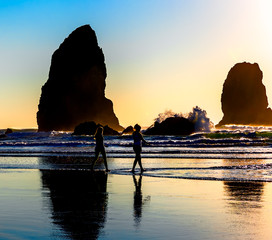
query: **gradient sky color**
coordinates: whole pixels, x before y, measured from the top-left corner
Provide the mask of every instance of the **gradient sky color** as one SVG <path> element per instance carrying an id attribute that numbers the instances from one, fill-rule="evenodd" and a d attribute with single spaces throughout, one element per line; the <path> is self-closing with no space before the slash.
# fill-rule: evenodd
<path id="1" fill-rule="evenodd" d="M 158 114 L 168 109 L 178 112 L 187 113 L 196 105 L 207 111 L 208 116 L 216 125 L 222 118 L 220 98 L 224 81 L 230 68 L 238 62 L 257 62 L 263 72 L 263 82 L 266 87 L 269 104 L 272 105 L 272 27 L 272 1 L 268 0 L 155 0 L 72 0 L 16 0 L 1 0 L 0 5 L 0 105 L 0 128 L 15 127 L 20 128 L 37 127 L 36 116 L 42 85 L 47 81 L 52 54 L 72 31 L 82 25 L 89 24 L 96 32 L 99 44 L 102 48 L 105 56 L 108 76 L 106 80 L 106 96 L 113 101 L 115 113 L 124 127 L 138 123 L 144 126 L 150 126 Z"/>

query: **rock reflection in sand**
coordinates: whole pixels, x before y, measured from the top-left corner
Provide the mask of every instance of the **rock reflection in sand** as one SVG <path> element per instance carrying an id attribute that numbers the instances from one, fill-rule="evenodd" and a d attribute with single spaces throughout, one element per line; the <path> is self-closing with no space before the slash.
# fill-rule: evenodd
<path id="1" fill-rule="evenodd" d="M 96 239 L 99 235 L 105 223 L 107 215 L 108 194 L 107 193 L 107 175 L 103 172 L 75 171 L 71 171 L 67 170 L 63 171 L 55 170 L 41 170 L 41 176 L 43 188 L 49 191 L 44 191 L 51 207 L 51 211 L 53 223 L 61 227 L 64 232 L 64 236 L 73 239 Z"/>

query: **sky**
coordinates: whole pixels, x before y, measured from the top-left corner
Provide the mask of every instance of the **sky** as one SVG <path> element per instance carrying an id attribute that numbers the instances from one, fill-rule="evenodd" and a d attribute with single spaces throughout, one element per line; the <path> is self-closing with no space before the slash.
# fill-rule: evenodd
<path id="1" fill-rule="evenodd" d="M 0 129 L 11 127 L 16 128 L 28 128 L 37 127 L 36 116 L 42 87 L 48 78 L 52 54 L 69 34 L 78 27 L 89 23 L 96 33 L 99 45 L 103 50 L 107 69 L 106 90 L 106 97 L 112 100 L 115 112 L 121 125 L 125 127 L 138 123 L 144 126 L 150 126 L 159 113 L 169 110 L 179 113 L 188 114 L 196 105 L 205 110 L 213 123 L 217 124 L 223 116 L 220 101 L 223 85 L 229 71 L 236 63 L 243 62 L 258 63 L 263 73 L 263 82 L 266 88 L 269 103 L 272 107 L 272 41 L 272 1 L 267 0 L 115 0 L 0 0 Z"/>

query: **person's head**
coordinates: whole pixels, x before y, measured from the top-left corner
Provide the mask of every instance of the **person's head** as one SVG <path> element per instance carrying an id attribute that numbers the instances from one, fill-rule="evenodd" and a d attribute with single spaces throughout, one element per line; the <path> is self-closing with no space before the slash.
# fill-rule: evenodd
<path id="1" fill-rule="evenodd" d="M 141 126 L 137 124 L 134 126 L 135 131 L 140 132 L 141 128 Z"/>
<path id="2" fill-rule="evenodd" d="M 103 127 L 101 126 L 99 126 L 96 131 L 95 135 L 103 135 Z"/>

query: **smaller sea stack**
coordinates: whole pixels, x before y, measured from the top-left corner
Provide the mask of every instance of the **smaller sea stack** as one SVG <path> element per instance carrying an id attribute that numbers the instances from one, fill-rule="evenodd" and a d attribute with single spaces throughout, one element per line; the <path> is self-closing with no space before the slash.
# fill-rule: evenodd
<path id="1" fill-rule="evenodd" d="M 222 110 L 224 115 L 222 119 L 217 126 L 229 124 L 254 125 L 272 125 L 272 110 L 268 106 L 268 102 L 265 87 L 262 82 L 263 74 L 259 67 L 257 63 L 252 64 L 244 62 L 242 63 L 237 63 L 229 72 L 223 86 L 223 91 L 221 97 Z"/>

